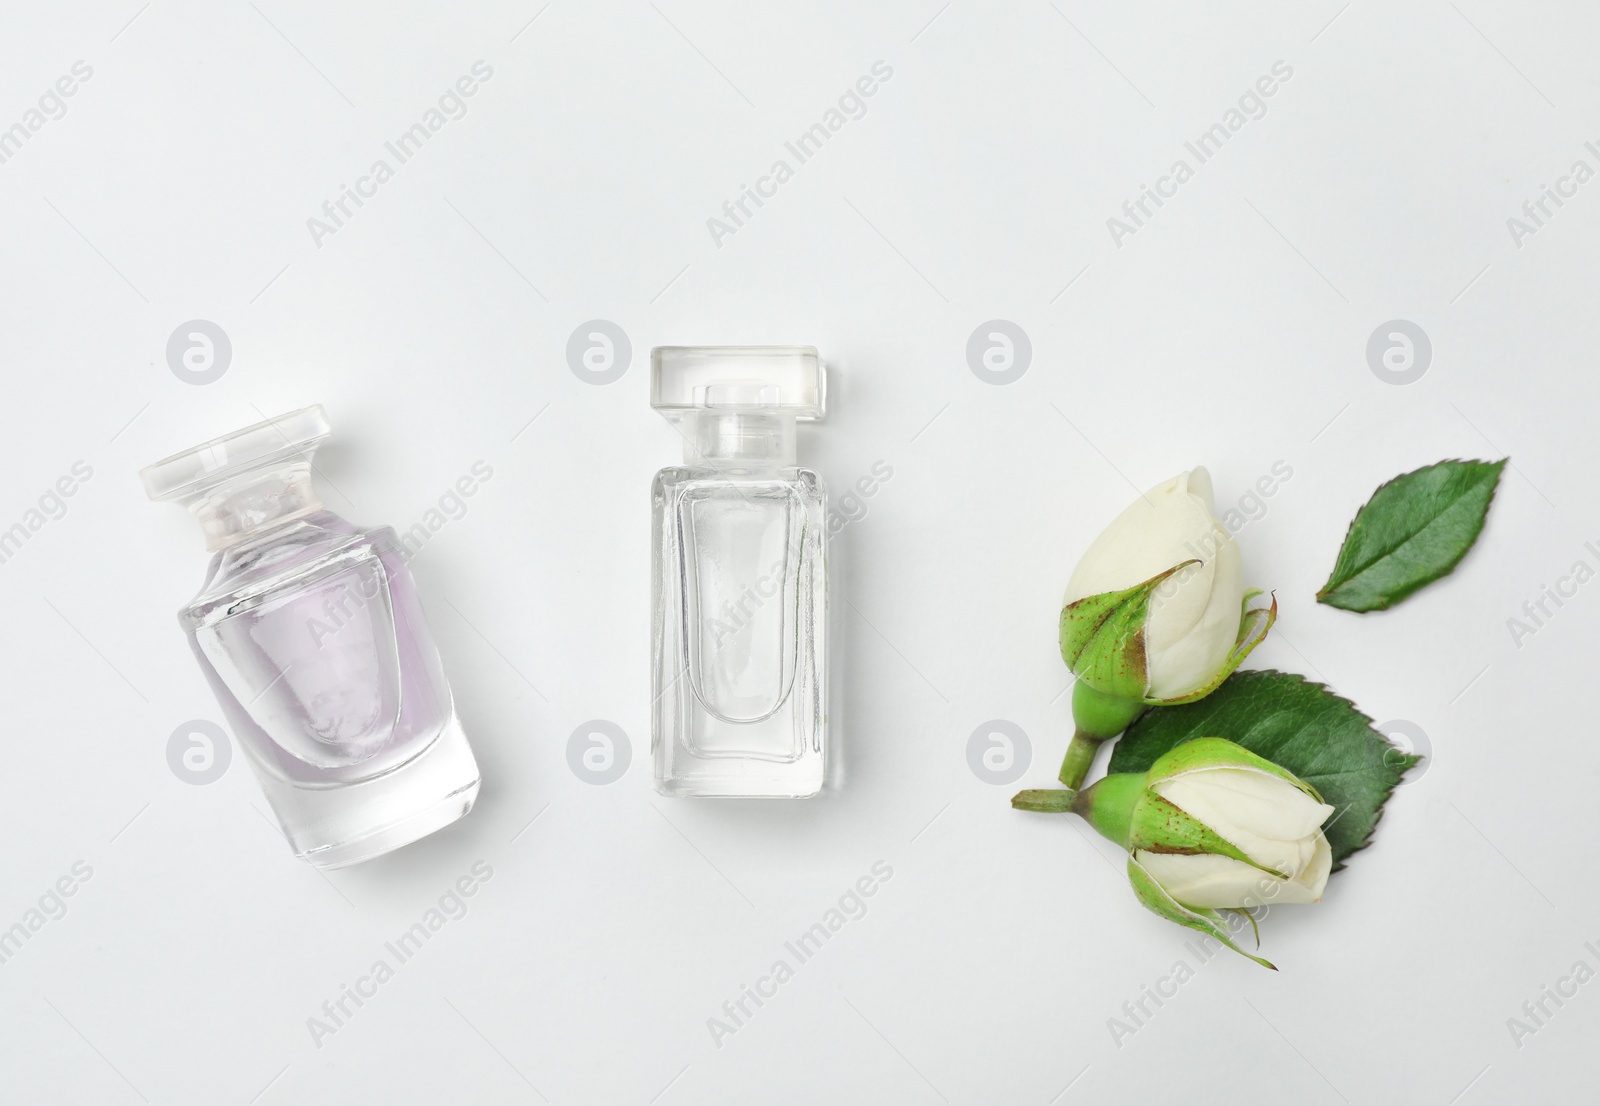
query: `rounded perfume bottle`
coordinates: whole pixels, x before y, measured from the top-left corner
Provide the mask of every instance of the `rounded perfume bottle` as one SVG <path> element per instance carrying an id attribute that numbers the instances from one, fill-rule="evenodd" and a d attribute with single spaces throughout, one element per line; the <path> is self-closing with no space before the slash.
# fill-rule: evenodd
<path id="1" fill-rule="evenodd" d="M 439 829 L 470 811 L 480 785 L 477 766 L 459 722 L 440 658 L 423 615 L 404 549 L 391 527 L 361 529 L 322 507 L 312 484 L 312 454 L 332 431 L 320 406 L 268 420 L 175 455 L 140 472 L 151 499 L 184 503 L 199 521 L 213 556 L 201 592 L 178 615 L 196 657 L 295 853 L 321 868 L 339 868 L 381 855 Z"/>

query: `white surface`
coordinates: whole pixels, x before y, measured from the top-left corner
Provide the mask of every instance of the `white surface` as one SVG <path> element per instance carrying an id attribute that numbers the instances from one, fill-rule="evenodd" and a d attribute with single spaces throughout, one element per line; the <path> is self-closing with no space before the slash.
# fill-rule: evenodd
<path id="1" fill-rule="evenodd" d="M 1586 586 L 1518 649 L 1506 623 L 1600 539 L 1593 492 L 1598 183 L 1589 183 L 1519 249 L 1505 223 L 1595 139 L 1597 17 L 1580 4 L 1093 5 L 1076 2 L 731 5 L 686 2 L 325 6 L 131 2 L 7 9 L 0 39 L 0 126 L 8 126 L 80 58 L 94 75 L 0 170 L 5 381 L 1 523 L 10 526 L 78 459 L 95 475 L 0 572 L 5 615 L 0 926 L 16 920 L 78 860 L 94 875 L 0 972 L 0 1082 L 6 1102 L 97 1103 L 1121 1102 L 1180 1086 L 1194 1102 L 1574 1102 L 1590 1083 L 1600 983 L 1589 983 L 1518 1049 L 1506 1021 L 1595 951 L 1593 665 L 1600 586 Z M 1229 954 L 1211 960 L 1119 1048 L 1107 1021 L 1191 953 L 1184 932 L 1139 909 L 1105 845 L 1068 820 L 1012 812 L 1011 790 L 1048 784 L 1070 728 L 1055 609 L 1075 556 L 1138 488 L 1204 461 L 1228 503 L 1281 459 L 1294 473 L 1240 535 L 1249 580 L 1278 589 L 1283 618 L 1253 662 L 1323 678 L 1373 715 L 1419 724 L 1436 754 L 1318 906 L 1278 911 L 1262 934 L 1278 975 Z M 220 717 L 173 621 L 206 563 L 194 522 L 142 497 L 137 467 L 222 432 L 315 401 L 328 406 L 325 498 L 354 521 L 411 527 L 480 459 L 494 474 L 414 563 L 486 780 L 478 810 L 453 828 L 387 859 L 325 879 L 288 854 L 241 759 L 209 787 L 182 783 L 166 765 L 167 736 L 184 721 Z M 832 548 L 842 789 L 802 804 L 663 801 L 648 781 L 648 481 L 680 444 L 647 402 L 650 345 L 712 342 L 812 342 L 832 363 L 830 418 L 801 441 L 837 496 L 880 459 L 894 471 Z M 1445 456 L 1514 457 L 1482 543 L 1456 574 L 1391 614 L 1362 618 L 1313 604 L 1351 513 L 1384 478 Z M 1115 246 L 1105 223 L 1281 58 L 1294 76 L 1138 233 Z M 480 58 L 494 76 L 341 230 L 316 245 L 305 224 Z M 480 860 L 494 875 L 439 934 L 319 1049 L 306 1023 Z M 853 120 L 719 248 L 705 224 L 880 59 L 894 70 Z M 719 1049 L 706 1025 L 879 860 L 894 873 L 853 920 Z M 616 321 L 633 342 L 631 368 L 613 385 L 584 384 L 565 364 L 568 336 L 595 317 Z M 1424 378 L 1399 388 L 1368 371 L 1367 336 L 1395 317 L 1420 323 L 1436 351 Z M 1016 384 L 986 385 L 965 364 L 968 335 L 996 316 L 1026 329 L 1035 359 Z M 989 785 L 967 767 L 968 735 L 991 718 L 1023 727 L 1035 756 L 1021 784 Z M 168 335 L 197 317 L 222 326 L 235 354 L 215 384 L 181 384 L 165 364 Z M 567 766 L 568 735 L 595 717 L 624 728 L 633 765 L 614 785 L 586 785 Z"/>

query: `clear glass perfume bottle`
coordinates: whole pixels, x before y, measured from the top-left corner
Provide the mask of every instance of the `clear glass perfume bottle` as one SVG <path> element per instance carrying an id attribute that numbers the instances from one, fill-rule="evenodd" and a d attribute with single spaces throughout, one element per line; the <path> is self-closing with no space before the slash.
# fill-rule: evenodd
<path id="1" fill-rule="evenodd" d="M 825 490 L 819 475 L 796 464 L 796 423 L 824 417 L 826 371 L 811 347 L 662 347 L 652 350 L 652 404 L 685 438 L 684 465 L 660 470 L 654 481 L 654 616 L 652 745 L 656 788 L 666 795 L 811 796 L 823 788 L 826 763 L 826 576 L 824 530 Z"/>
<path id="2" fill-rule="evenodd" d="M 459 723 L 437 649 L 426 625 L 403 549 L 392 527 L 361 529 L 323 508 L 312 486 L 311 456 L 332 431 L 320 406 L 312 406 L 226 435 L 146 467 L 140 475 L 151 499 L 182 502 L 199 520 L 213 556 L 201 593 L 178 615 L 192 648 L 295 853 L 320 868 L 335 869 L 379 856 L 450 824 L 470 810 L 480 786 L 476 763 Z"/>

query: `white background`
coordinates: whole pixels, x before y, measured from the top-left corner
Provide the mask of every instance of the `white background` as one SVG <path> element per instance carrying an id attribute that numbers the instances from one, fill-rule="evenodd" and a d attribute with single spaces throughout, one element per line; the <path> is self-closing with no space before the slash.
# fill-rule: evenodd
<path id="1" fill-rule="evenodd" d="M 409 5 L 8 3 L 0 33 L 0 128 L 16 122 L 80 59 L 94 75 L 0 170 L 3 529 L 81 459 L 95 475 L 1 570 L 6 769 L 0 775 L 0 929 L 18 920 L 79 860 L 94 874 L 0 971 L 0 1098 L 9 1103 L 1089 1103 L 1174 1090 L 1193 1102 L 1413 1103 L 1574 1102 L 1591 1079 L 1600 983 L 1589 983 L 1517 1046 L 1507 1020 L 1595 952 L 1593 666 L 1600 584 L 1583 588 L 1519 646 L 1507 622 L 1592 552 L 1598 182 L 1517 243 L 1506 222 L 1600 138 L 1596 16 L 1580 3 L 1095 4 L 1066 0 L 718 5 L 687 0 Z M 1239 535 L 1250 581 L 1277 590 L 1283 616 L 1251 662 L 1323 679 L 1373 716 L 1421 726 L 1433 751 L 1319 906 L 1276 910 L 1262 932 L 1276 975 L 1228 953 L 1206 962 L 1133 1036 L 1115 1040 L 1109 1020 L 1192 953 L 1185 932 L 1140 909 L 1111 848 L 1073 820 L 1012 812 L 1011 791 L 1050 783 L 1070 728 L 1056 607 L 1074 559 L 1136 491 L 1204 462 L 1227 506 L 1281 460 L 1294 472 Z M 412 526 L 480 459 L 495 475 L 413 562 L 485 779 L 479 807 L 461 823 L 385 859 L 325 877 L 290 856 L 241 757 L 216 784 L 190 785 L 167 767 L 167 737 L 189 719 L 221 720 L 172 616 L 199 586 L 206 558 L 192 520 L 142 497 L 137 468 L 216 434 L 317 401 L 337 431 L 319 462 L 328 506 L 360 523 Z M 647 404 L 648 347 L 676 343 L 815 343 L 832 365 L 830 416 L 801 446 L 837 494 L 883 460 L 894 472 L 831 546 L 838 788 L 805 803 L 664 801 L 649 785 L 649 479 L 681 446 Z M 1351 514 L 1383 479 L 1444 457 L 1513 457 L 1480 544 L 1453 576 L 1386 615 L 1358 616 L 1314 604 Z M 734 235 L 715 245 L 706 222 L 881 59 L 893 78 Z M 1281 59 L 1294 77 L 1135 234 L 1115 244 L 1106 222 Z M 494 874 L 453 921 L 318 1048 L 307 1024 L 479 860 Z M 479 59 L 494 77 L 336 233 L 317 242 L 306 224 Z M 880 860 L 894 873 L 853 920 L 719 1048 L 706 1024 Z M 568 735 L 598 717 L 630 735 L 632 768 L 611 786 L 586 784 L 567 765 Z M 599 387 L 567 367 L 568 335 L 588 319 L 614 320 L 632 339 L 631 368 Z M 1397 387 L 1368 368 L 1367 337 L 1393 318 L 1422 326 L 1434 348 L 1423 379 Z M 1032 365 L 1009 386 L 981 381 L 965 360 L 969 334 L 998 317 L 1031 336 Z M 1017 785 L 985 783 L 968 767 L 968 737 L 992 718 L 1026 731 L 1034 761 Z M 168 368 L 168 335 L 193 318 L 223 327 L 234 349 L 222 379 L 197 387 Z"/>

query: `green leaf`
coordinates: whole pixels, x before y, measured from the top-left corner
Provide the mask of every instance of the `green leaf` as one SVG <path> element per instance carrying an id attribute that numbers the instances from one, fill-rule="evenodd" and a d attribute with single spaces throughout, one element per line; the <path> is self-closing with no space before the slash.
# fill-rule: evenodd
<path id="1" fill-rule="evenodd" d="M 1108 772 L 1147 772 L 1159 757 L 1186 741 L 1201 737 L 1223 737 L 1278 765 L 1312 786 L 1336 812 L 1323 828 L 1330 845 L 1336 871 L 1346 857 L 1368 844 L 1384 805 L 1406 770 L 1419 762 L 1420 757 L 1400 753 L 1353 704 L 1302 676 L 1270 670 L 1237 672 L 1209 697 L 1191 704 L 1153 708 L 1133 724 L 1115 746 Z"/>
<path id="2" fill-rule="evenodd" d="M 1317 595 L 1319 602 L 1357 612 L 1387 609 L 1427 584 L 1451 573 L 1479 536 L 1507 458 L 1497 462 L 1448 460 L 1408 473 L 1381 485 L 1353 519 L 1329 579 Z"/>

